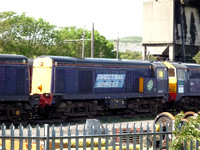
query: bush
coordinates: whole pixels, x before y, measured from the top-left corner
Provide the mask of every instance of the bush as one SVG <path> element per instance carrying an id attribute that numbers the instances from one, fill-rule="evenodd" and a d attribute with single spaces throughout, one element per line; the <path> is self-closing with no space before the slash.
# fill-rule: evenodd
<path id="1" fill-rule="evenodd" d="M 185 146 L 187 150 L 191 146 L 193 146 L 193 149 L 195 149 L 196 144 L 190 145 L 191 142 L 193 142 L 193 143 L 198 141 L 199 143 L 200 139 L 200 132 L 199 128 L 200 124 L 200 115 L 198 114 L 194 114 L 196 115 L 192 116 L 186 120 L 185 118 L 184 120 L 184 113 L 182 112 L 175 116 L 174 130 L 173 133 L 173 143 L 172 141 L 171 146 L 172 150 L 183 149 Z"/>

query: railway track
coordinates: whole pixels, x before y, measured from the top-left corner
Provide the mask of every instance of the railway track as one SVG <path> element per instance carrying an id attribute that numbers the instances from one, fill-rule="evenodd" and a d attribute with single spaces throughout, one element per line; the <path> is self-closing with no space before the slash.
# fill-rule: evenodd
<path id="1" fill-rule="evenodd" d="M 50 119 L 36 118 L 28 120 L 20 121 L 22 120 L 16 121 L 1 121 L 0 124 L 5 124 L 9 129 L 9 125 L 11 124 L 15 124 L 13 125 L 17 126 L 21 124 L 25 126 L 29 124 L 32 125 L 38 125 L 36 124 L 42 125 L 46 124 L 55 125 L 59 125 L 61 124 L 66 125 L 70 124 L 71 125 L 79 124 L 83 124 L 85 123 L 87 119 L 95 119 L 99 120 L 103 123 L 112 123 L 127 122 L 138 121 L 149 120 L 153 120 L 155 117 L 156 116 L 148 113 L 142 113 L 140 114 L 133 114 L 135 115 L 127 114 L 112 115 L 100 116 L 95 116 L 91 118 L 86 117 L 88 116 L 82 117 L 68 118 L 64 120 L 62 119 Z"/>

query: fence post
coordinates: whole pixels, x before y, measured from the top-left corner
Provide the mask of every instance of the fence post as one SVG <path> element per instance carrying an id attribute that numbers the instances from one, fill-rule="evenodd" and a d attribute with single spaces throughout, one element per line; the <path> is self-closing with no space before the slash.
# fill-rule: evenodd
<path id="1" fill-rule="evenodd" d="M 106 145 L 105 150 L 108 150 L 108 136 L 106 136 L 106 142 L 105 147 Z M 108 135 L 109 130 L 108 132 L 108 126 L 106 122 L 105 130 L 105 134 Z"/>
<path id="2" fill-rule="evenodd" d="M 32 137 L 32 128 L 30 124 L 28 126 L 28 137 Z M 32 141 L 33 140 L 29 138 L 28 141 L 28 150 L 31 150 Z"/>
<path id="3" fill-rule="evenodd" d="M 2 132 L 2 136 L 6 136 L 6 127 L 4 123 L 1 125 Z M 5 146 L 5 139 L 2 139 L 2 149 L 6 149 Z"/>
<path id="4" fill-rule="evenodd" d="M 140 135 L 140 150 L 143 150 L 143 135 Z M 143 124 L 141 122 L 140 127 L 140 133 L 143 133 Z"/>
<path id="5" fill-rule="evenodd" d="M 86 134 L 86 124 L 84 124 L 83 131 L 83 149 L 86 149 L 86 136 L 85 138 Z"/>
<path id="6" fill-rule="evenodd" d="M 127 138 L 126 136 L 126 149 L 129 150 L 130 139 L 129 135 Z M 126 128 L 127 134 L 131 133 L 130 132 L 129 124 L 128 122 Z"/>
<path id="7" fill-rule="evenodd" d="M 133 134 L 134 132 L 133 141 L 133 150 L 136 150 L 136 124 L 134 122 L 133 127 Z"/>
<path id="8" fill-rule="evenodd" d="M 22 137 L 23 137 L 23 127 L 21 123 L 18 128 L 19 128 L 19 136 Z M 23 149 L 23 139 L 20 139 L 19 148 L 19 149 Z"/>
<path id="9" fill-rule="evenodd" d="M 112 149 L 115 150 L 115 146 L 116 138 L 118 137 L 114 137 L 113 135 L 112 142 Z M 115 124 L 113 124 L 112 129 L 112 134 L 115 135 L 116 131 Z"/>
<path id="10" fill-rule="evenodd" d="M 52 133 L 52 137 L 55 137 L 56 137 L 56 133 L 55 126 L 53 124 L 51 128 Z M 54 138 L 52 140 L 52 144 L 51 145 L 52 149 L 55 149 L 55 140 Z"/>
<path id="11" fill-rule="evenodd" d="M 71 150 L 71 138 L 68 138 L 68 150 Z M 71 128 L 69 123 L 68 126 L 68 137 L 71 137 Z"/>
<path id="12" fill-rule="evenodd" d="M 80 136 L 79 135 L 79 128 L 77 124 L 76 125 L 76 130 L 75 128 L 76 132 L 75 130 L 76 134 L 75 132 L 76 137 Z M 76 140 L 76 145 L 75 146 L 77 150 L 79 147 L 79 138 L 76 138 L 75 142 Z"/>
<path id="13" fill-rule="evenodd" d="M 123 133 L 122 129 L 123 131 L 122 126 L 122 124 L 120 122 L 119 134 L 121 135 L 119 136 L 120 142 L 119 140 L 120 148 L 119 146 L 120 150 L 122 150 L 122 144 L 123 136 L 121 136 Z"/>
<path id="14" fill-rule="evenodd" d="M 44 124 L 44 135 L 46 139 L 44 143 L 44 150 L 49 150 L 49 124 Z"/>
<path id="15" fill-rule="evenodd" d="M 61 123 L 60 128 L 60 137 L 63 137 L 64 135 L 63 127 Z M 63 150 L 63 138 L 60 138 L 60 149 Z"/>
<path id="16" fill-rule="evenodd" d="M 12 124 L 10 125 L 11 133 L 11 137 L 14 137 L 16 135 L 14 134 L 15 128 L 13 124 Z M 14 150 L 14 139 L 11 139 L 11 150 Z"/>
<path id="17" fill-rule="evenodd" d="M 150 147 L 151 142 L 150 137 L 151 136 L 147 135 L 146 144 L 147 149 L 151 148 Z M 148 122 L 147 125 L 147 133 L 150 133 L 150 126 Z"/>
<path id="18" fill-rule="evenodd" d="M 37 123 L 36 130 L 36 136 L 39 137 L 40 137 L 40 127 Z M 36 141 L 37 149 L 38 150 L 40 149 L 40 140 L 37 139 Z"/>

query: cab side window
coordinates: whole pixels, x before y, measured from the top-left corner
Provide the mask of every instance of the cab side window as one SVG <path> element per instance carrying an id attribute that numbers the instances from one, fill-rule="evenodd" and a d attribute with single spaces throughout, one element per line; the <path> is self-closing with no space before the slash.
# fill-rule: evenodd
<path id="1" fill-rule="evenodd" d="M 185 80 L 185 69 L 177 69 L 177 76 L 178 80 Z"/>
<path id="2" fill-rule="evenodd" d="M 159 79 L 163 79 L 164 78 L 164 74 L 163 69 L 157 69 L 157 78 Z"/>
<path id="3" fill-rule="evenodd" d="M 175 73 L 174 68 L 170 68 L 168 69 L 169 77 L 175 77 Z"/>

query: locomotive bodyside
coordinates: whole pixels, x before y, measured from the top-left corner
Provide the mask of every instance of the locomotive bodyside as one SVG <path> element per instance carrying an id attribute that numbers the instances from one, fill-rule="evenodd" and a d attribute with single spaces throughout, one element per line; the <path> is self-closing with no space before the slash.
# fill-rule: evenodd
<path id="1" fill-rule="evenodd" d="M 200 82 L 200 65 L 196 64 L 183 63 L 169 62 L 164 62 L 164 64 L 168 67 L 169 73 L 169 99 L 168 108 L 172 108 L 179 111 L 186 111 L 190 110 L 197 111 L 200 107 L 200 96 L 199 92 L 200 92 L 199 88 Z"/>
<path id="2" fill-rule="evenodd" d="M 53 115 L 58 114 L 61 118 L 65 118 L 69 116 L 76 116 L 85 115 L 92 116 L 100 112 L 103 113 L 107 111 L 118 112 L 118 110 L 130 111 L 131 113 L 138 112 L 149 112 L 162 107 L 161 105 L 166 101 L 168 96 L 167 93 L 168 87 L 167 68 L 161 63 L 154 63 L 153 65 L 148 61 L 126 61 L 107 59 L 79 59 L 67 57 L 41 56 L 34 60 L 33 66 L 32 95 L 40 95 L 40 107 L 47 115 L 51 110 Z M 143 90 L 139 91 L 139 87 L 143 87 Z M 141 78 L 144 82 L 138 82 Z M 160 86 L 162 82 L 166 86 Z"/>
<path id="3" fill-rule="evenodd" d="M 29 86 L 28 65 L 28 60 L 26 57 L 19 55 L 0 55 L 0 101 L 1 99 L 0 106 L 0 115 L 1 120 L 5 120 L 18 118 L 23 117 L 28 117 L 27 115 L 33 111 L 29 102 Z"/>

